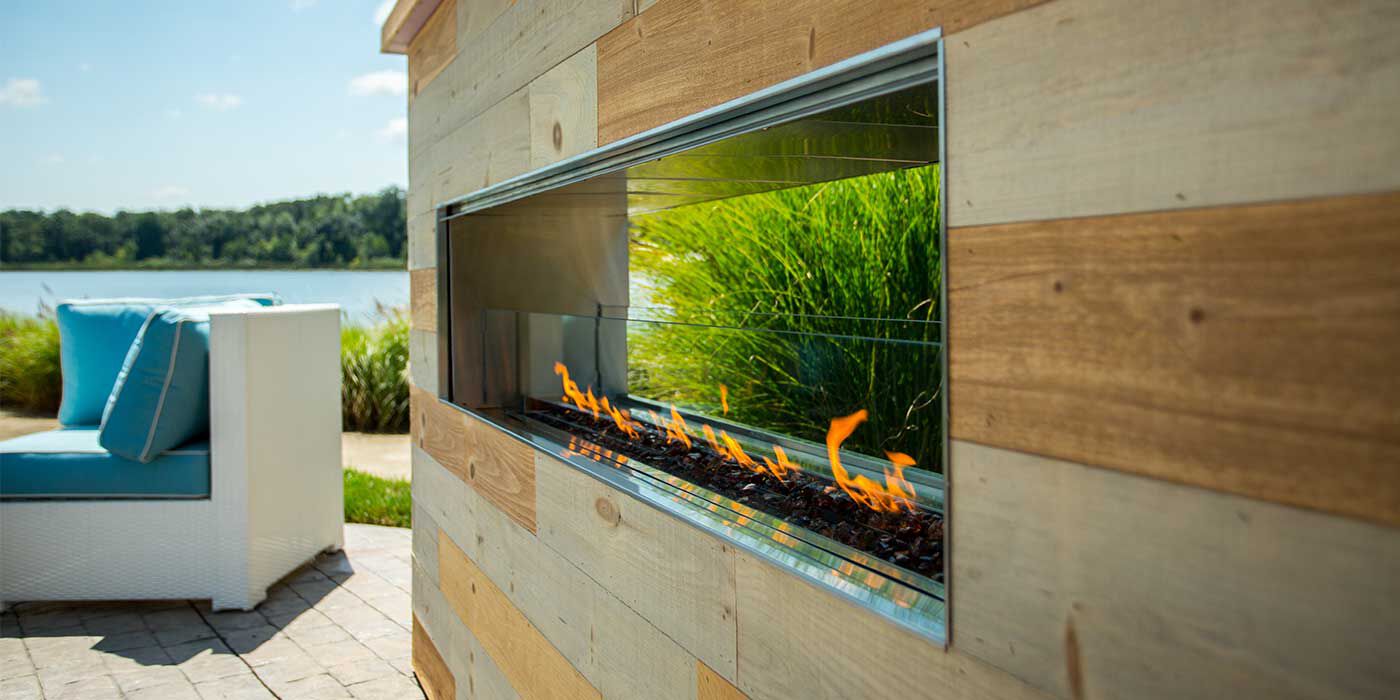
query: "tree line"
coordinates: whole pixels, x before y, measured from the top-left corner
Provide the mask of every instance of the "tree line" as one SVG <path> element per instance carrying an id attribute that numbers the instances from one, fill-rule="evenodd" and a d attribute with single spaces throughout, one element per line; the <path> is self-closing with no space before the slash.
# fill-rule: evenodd
<path id="1" fill-rule="evenodd" d="M 172 211 L 120 212 L 110 216 L 92 212 L 12 210 L 0 212 L 0 265 L 7 267 L 159 268 L 242 267 L 300 268 L 403 267 L 406 251 L 405 197 L 402 188 L 391 187 L 370 195 L 321 195 L 309 198 L 263 204 L 244 209 L 181 209 Z"/>

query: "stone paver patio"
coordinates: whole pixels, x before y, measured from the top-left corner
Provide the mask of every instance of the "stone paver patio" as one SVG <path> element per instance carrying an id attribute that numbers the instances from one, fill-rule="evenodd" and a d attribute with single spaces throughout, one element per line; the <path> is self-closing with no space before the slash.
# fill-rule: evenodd
<path id="1" fill-rule="evenodd" d="M 130 699 L 299 698 L 424 698 L 411 670 L 411 531 L 366 525 L 346 525 L 346 551 L 324 556 L 272 587 L 268 599 L 252 612 L 212 612 L 206 601 L 71 604 L 22 603 L 0 616 L 0 697 L 5 700 L 126 698 Z"/>

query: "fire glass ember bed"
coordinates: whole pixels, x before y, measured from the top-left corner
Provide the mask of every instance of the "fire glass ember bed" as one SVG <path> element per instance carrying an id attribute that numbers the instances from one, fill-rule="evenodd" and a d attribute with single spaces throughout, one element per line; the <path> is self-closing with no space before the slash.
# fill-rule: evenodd
<path id="1" fill-rule="evenodd" d="M 947 457 L 942 269 L 940 44 L 934 33 L 916 36 L 712 110 L 448 203 L 439 210 L 440 363 L 442 398 L 654 505 L 855 599 L 940 642 L 945 638 L 944 465 Z"/>

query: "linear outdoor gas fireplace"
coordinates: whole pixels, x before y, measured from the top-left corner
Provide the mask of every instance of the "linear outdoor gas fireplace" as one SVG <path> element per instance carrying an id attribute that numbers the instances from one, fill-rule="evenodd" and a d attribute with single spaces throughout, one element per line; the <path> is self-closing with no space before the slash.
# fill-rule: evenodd
<path id="1" fill-rule="evenodd" d="M 942 260 L 940 43 L 928 32 L 446 204 L 438 210 L 441 398 L 641 499 L 872 607 L 935 640 L 945 639 L 945 555 L 946 371 Z"/>

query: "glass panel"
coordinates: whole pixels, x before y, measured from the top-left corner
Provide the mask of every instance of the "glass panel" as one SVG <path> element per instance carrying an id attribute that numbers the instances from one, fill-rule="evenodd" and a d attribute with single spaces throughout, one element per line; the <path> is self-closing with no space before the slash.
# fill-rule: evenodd
<path id="1" fill-rule="evenodd" d="M 631 395 L 680 405 L 822 444 L 831 419 L 865 410 L 869 420 L 847 439 L 846 447 L 876 458 L 892 452 L 908 454 L 920 469 L 941 473 L 942 430 L 939 284 L 938 166 L 927 166 L 677 208 L 633 219 L 629 248 L 632 318 L 648 321 L 627 326 L 628 388 Z M 714 326 L 763 332 L 716 332 Z"/>

